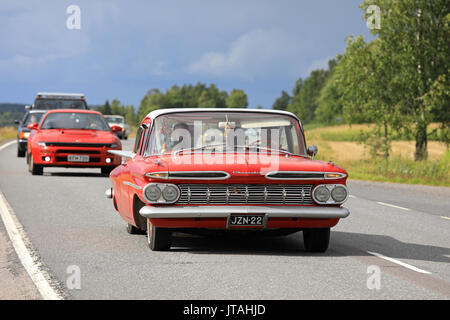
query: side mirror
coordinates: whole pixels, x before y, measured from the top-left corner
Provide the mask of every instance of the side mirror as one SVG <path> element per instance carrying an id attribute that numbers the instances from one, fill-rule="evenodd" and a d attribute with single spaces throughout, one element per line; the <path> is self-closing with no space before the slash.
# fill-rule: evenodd
<path id="1" fill-rule="evenodd" d="M 21 124 L 20 123 L 20 121 L 18 120 L 14 120 L 14 123 L 17 125 Z"/>
<path id="2" fill-rule="evenodd" d="M 31 106 L 29 105 L 25 105 L 25 110 L 30 110 L 31 108 Z"/>
<path id="3" fill-rule="evenodd" d="M 38 123 L 30 123 L 27 127 L 28 129 L 33 130 L 37 130 L 38 126 Z"/>
<path id="4" fill-rule="evenodd" d="M 317 146 L 313 145 L 312 145 L 308 147 L 307 153 L 313 160 L 316 154 L 317 154 L 318 150 Z"/>
<path id="5" fill-rule="evenodd" d="M 111 131 L 114 132 L 118 132 L 122 131 L 122 127 L 113 125 L 111 128 Z"/>

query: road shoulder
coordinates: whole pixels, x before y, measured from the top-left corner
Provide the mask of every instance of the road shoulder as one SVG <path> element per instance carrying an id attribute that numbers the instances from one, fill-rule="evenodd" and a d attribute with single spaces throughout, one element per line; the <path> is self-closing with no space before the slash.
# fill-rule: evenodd
<path id="1" fill-rule="evenodd" d="M 1 286 L 0 295 L 0 300 L 33 300 L 42 299 L 37 289 L 21 263 L 18 257 L 6 232 L 3 222 L 0 222 L 0 288 Z"/>

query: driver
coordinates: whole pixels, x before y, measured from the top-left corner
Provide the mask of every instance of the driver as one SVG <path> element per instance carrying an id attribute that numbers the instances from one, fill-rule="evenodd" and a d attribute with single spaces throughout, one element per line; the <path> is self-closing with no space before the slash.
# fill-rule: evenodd
<path id="1" fill-rule="evenodd" d="M 182 122 L 178 122 L 178 123 L 174 125 L 171 136 L 169 137 L 170 141 L 168 150 L 180 150 L 186 148 L 190 148 L 191 146 L 192 137 L 192 133 L 189 126 L 186 123 Z"/>

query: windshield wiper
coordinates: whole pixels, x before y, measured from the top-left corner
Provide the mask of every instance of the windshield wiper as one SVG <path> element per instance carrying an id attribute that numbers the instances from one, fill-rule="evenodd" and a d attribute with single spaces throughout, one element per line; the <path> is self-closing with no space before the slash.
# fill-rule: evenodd
<path id="1" fill-rule="evenodd" d="M 275 149 L 266 147 L 264 147 L 257 145 L 247 145 L 243 146 L 235 146 L 235 148 L 245 148 L 249 149 L 251 148 L 255 149 L 268 151 L 272 152 L 276 152 L 289 155 L 292 156 L 293 154 L 293 153 L 283 150 L 279 149 Z"/>
<path id="2" fill-rule="evenodd" d="M 233 146 L 231 145 L 227 145 L 225 142 L 221 144 L 207 145 L 199 147 L 187 148 L 176 151 L 175 150 L 175 155 L 177 155 L 183 152 L 190 151 L 188 152 L 193 152 L 199 150 L 204 150 L 208 148 L 225 147 L 232 147 L 235 149 L 239 148 L 248 149 L 254 149 L 263 150 L 271 152 L 275 152 L 288 155 L 291 156 L 294 154 L 292 153 L 284 150 L 276 149 L 254 145 L 242 145 L 244 146 L 238 145 Z"/>
<path id="3" fill-rule="evenodd" d="M 217 147 L 226 146 L 226 144 L 224 143 L 221 144 L 207 145 L 199 147 L 195 147 L 182 149 L 175 151 L 175 155 L 177 155 L 183 152 L 190 151 L 188 152 L 193 152 L 199 150 L 204 150 L 207 148 L 213 148 Z"/>

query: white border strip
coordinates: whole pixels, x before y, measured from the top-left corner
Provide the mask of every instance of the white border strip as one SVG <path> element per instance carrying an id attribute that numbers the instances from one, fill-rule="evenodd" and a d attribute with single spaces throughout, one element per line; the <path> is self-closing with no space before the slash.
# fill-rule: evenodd
<path id="1" fill-rule="evenodd" d="M 378 253 L 367 251 L 370 254 L 376 256 L 380 258 L 397 264 L 414 271 L 425 274 L 431 274 L 431 272 L 421 269 L 418 268 L 403 262 L 386 256 L 382 255 Z"/>
<path id="2" fill-rule="evenodd" d="M 25 244 L 27 241 L 22 226 L 15 216 L 13 212 L 2 193 L 0 191 L 0 214 L 10 239 L 15 250 L 22 264 L 39 291 L 43 299 L 48 300 L 61 300 L 64 298 L 54 290 L 44 275 L 46 273 L 41 269 L 39 261 L 35 258 L 32 255 Z"/>
<path id="3" fill-rule="evenodd" d="M 0 150 L 2 150 L 13 144 L 17 142 L 15 139 L 14 141 L 13 141 L 6 143 L 5 144 L 0 146 Z"/>
<path id="4" fill-rule="evenodd" d="M 408 211 L 410 211 L 410 209 L 394 205 L 382 202 L 377 202 L 378 204 L 391 207 L 400 209 Z"/>

